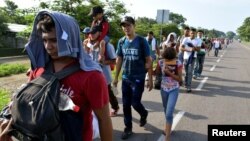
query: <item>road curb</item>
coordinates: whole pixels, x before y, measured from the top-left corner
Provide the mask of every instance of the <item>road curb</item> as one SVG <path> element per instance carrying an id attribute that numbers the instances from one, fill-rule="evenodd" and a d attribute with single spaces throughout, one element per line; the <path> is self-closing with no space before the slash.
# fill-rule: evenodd
<path id="1" fill-rule="evenodd" d="M 4 57 L 0 57 L 0 60 L 7 59 L 20 58 L 28 58 L 28 56 L 27 55 L 24 55 L 20 56 L 12 56 Z"/>

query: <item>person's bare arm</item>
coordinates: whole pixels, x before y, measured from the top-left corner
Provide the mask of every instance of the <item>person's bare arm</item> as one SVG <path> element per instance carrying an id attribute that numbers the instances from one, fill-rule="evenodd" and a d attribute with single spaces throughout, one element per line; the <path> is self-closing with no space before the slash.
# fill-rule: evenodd
<path id="1" fill-rule="evenodd" d="M 183 51 L 190 51 L 185 49 L 185 45 L 183 43 L 181 46 L 181 51 L 185 52 Z"/>
<path id="2" fill-rule="evenodd" d="M 158 56 L 159 58 L 160 56 L 160 50 L 158 46 L 156 44 L 156 52 Z"/>
<path id="3" fill-rule="evenodd" d="M 109 103 L 107 103 L 103 108 L 99 109 L 94 109 L 94 112 L 97 118 L 99 124 L 99 128 L 101 141 L 112 141 L 113 139 L 113 132 L 112 134 L 113 129 L 111 119 L 109 115 L 110 111 L 109 113 Z"/>
<path id="4" fill-rule="evenodd" d="M 122 60 L 123 62 L 122 57 L 118 56 L 117 55 L 116 64 L 116 68 L 115 77 L 113 81 L 113 85 L 116 86 L 117 86 L 118 80 L 119 75 L 121 70 L 122 64 Z"/>
<path id="5" fill-rule="evenodd" d="M 89 47 L 87 47 L 87 44 L 89 40 L 87 39 L 86 38 L 83 42 L 83 48 L 87 53 L 91 53 L 89 52 L 91 51 Z"/>
<path id="6" fill-rule="evenodd" d="M 103 63 L 105 65 L 115 65 L 116 63 L 116 59 L 105 59 Z"/>
<path id="7" fill-rule="evenodd" d="M 106 47 L 105 49 L 106 43 L 104 40 L 101 40 L 100 45 L 99 43 L 100 49 L 100 53 L 101 59 L 100 57 L 98 61 L 101 63 L 103 63 L 105 59 L 105 51 Z"/>
<path id="8" fill-rule="evenodd" d="M 178 69 L 178 75 L 175 74 L 169 70 L 167 66 L 165 66 L 164 71 L 164 73 L 171 77 L 175 80 L 179 82 L 183 81 L 182 80 L 182 69 Z"/>
<path id="9" fill-rule="evenodd" d="M 148 79 L 149 77 L 147 84 L 146 85 L 149 91 L 151 91 L 153 87 L 153 83 L 152 74 L 153 71 L 152 66 L 152 58 L 149 56 L 146 57 L 146 62 L 145 67 L 148 73 Z"/>
<path id="10" fill-rule="evenodd" d="M 179 53 L 180 42 L 177 42 L 176 45 L 176 52 Z"/>
<path id="11" fill-rule="evenodd" d="M 198 51 L 196 52 L 200 51 L 201 47 L 201 44 L 200 46 L 196 46 L 194 47 L 194 51 Z"/>

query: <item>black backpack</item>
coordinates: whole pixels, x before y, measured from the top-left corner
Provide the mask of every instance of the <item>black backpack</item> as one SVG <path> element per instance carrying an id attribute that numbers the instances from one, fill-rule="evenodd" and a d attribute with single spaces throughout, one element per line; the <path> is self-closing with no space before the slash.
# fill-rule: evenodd
<path id="1" fill-rule="evenodd" d="M 162 75 L 162 71 L 160 71 L 160 73 L 156 75 L 155 76 L 154 85 L 154 89 L 160 90 L 161 88 Z"/>
<path id="2" fill-rule="evenodd" d="M 60 97 L 60 88 L 61 86 L 59 81 L 69 75 L 79 70 L 80 70 L 79 64 L 76 64 L 61 71 L 56 73 L 52 73 L 46 70 L 45 73 L 28 83 L 24 86 L 14 95 L 13 99 L 13 103 L 11 109 L 11 115 L 13 119 L 12 127 L 13 131 L 10 133 L 19 140 L 22 141 L 82 141 L 82 129 L 83 122 L 82 115 L 79 114 L 82 112 L 76 113 L 72 111 L 59 111 L 58 105 Z"/>

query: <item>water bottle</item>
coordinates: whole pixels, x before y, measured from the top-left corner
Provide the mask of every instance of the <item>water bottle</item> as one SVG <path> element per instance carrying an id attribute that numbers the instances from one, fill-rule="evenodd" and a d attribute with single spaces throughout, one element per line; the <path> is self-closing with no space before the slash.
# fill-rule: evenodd
<path id="1" fill-rule="evenodd" d="M 87 47 L 91 49 L 92 51 L 94 47 L 93 46 L 91 43 L 87 43 Z"/>
<path id="2" fill-rule="evenodd" d="M 75 112 L 78 112 L 80 109 L 80 107 L 74 104 L 72 100 L 68 95 L 62 93 L 60 94 L 59 109 L 60 111 L 64 111 L 71 110 Z"/>

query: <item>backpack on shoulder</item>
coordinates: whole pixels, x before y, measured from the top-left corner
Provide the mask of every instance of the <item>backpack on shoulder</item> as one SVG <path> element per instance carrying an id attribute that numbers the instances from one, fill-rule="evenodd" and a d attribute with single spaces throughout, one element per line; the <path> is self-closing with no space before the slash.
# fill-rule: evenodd
<path id="1" fill-rule="evenodd" d="M 52 73 L 47 71 L 40 76 L 28 83 L 24 86 L 14 95 L 11 110 L 11 116 L 13 120 L 12 126 L 13 130 L 11 133 L 14 137 L 21 141 L 82 141 L 81 130 L 83 123 L 82 115 L 81 117 L 80 113 L 74 113 L 71 111 L 60 111 L 58 106 L 60 98 L 60 80 L 81 69 L 78 64 L 62 70 L 56 73 Z M 74 137 L 78 135 L 77 139 Z"/>

